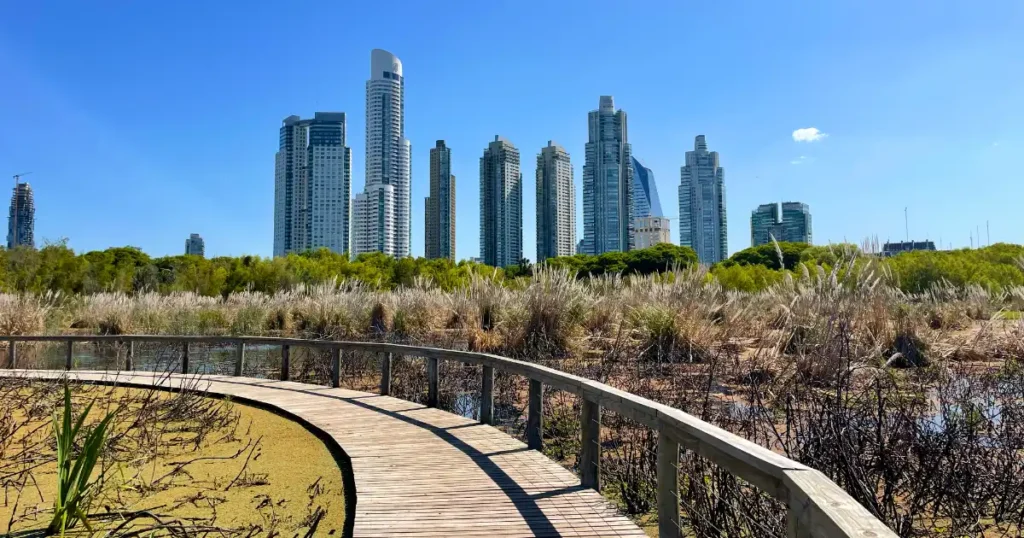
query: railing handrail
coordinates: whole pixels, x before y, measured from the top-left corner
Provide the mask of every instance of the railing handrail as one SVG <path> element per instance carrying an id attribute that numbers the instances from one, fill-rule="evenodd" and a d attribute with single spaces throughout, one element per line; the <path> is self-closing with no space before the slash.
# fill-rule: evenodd
<path id="1" fill-rule="evenodd" d="M 70 362 L 72 342 L 148 342 L 190 344 L 235 344 L 240 355 L 235 374 L 240 375 L 245 345 L 297 346 L 338 351 L 355 351 L 388 354 L 385 370 L 390 375 L 390 355 L 426 358 L 432 361 L 429 403 L 437 405 L 437 360 L 449 360 L 485 366 L 485 378 L 496 369 L 525 377 L 534 382 L 572 393 L 597 406 L 596 415 L 599 424 L 599 408 L 605 408 L 659 431 L 659 459 L 675 451 L 677 459 L 679 446 L 689 449 L 786 504 L 789 510 L 789 537 L 897 537 L 894 533 L 858 502 L 822 473 L 678 409 L 617 389 L 606 384 L 533 363 L 492 354 L 379 342 L 336 341 L 278 337 L 239 336 L 109 335 L 0 335 L 0 341 L 17 342 L 67 342 Z M 673 466 L 658 464 L 659 521 L 664 515 L 671 519 L 671 505 L 675 505 L 676 523 L 678 527 L 678 498 L 675 484 L 661 484 L 662 473 L 674 478 L 678 459 Z M 540 392 L 531 382 L 530 409 L 540 410 Z M 390 379 L 382 380 L 382 393 L 389 392 Z M 333 377 L 337 385 L 338 365 L 335 359 Z M 661 536 L 669 536 L 666 531 L 678 532 L 663 526 Z M 282 379 L 287 379 L 287 373 L 282 371 Z M 539 417 L 535 427 L 540 428 Z"/>

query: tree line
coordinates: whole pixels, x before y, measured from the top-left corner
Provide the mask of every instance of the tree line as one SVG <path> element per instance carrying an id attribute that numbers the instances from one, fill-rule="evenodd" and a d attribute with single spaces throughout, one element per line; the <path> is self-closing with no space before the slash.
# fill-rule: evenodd
<path id="1" fill-rule="evenodd" d="M 117 247 L 77 254 L 63 242 L 35 249 L 0 250 L 0 291 L 75 294 L 154 291 L 164 293 L 188 291 L 210 296 L 222 296 L 247 290 L 272 294 L 301 284 L 312 285 L 340 280 L 357 281 L 379 290 L 415 285 L 418 280 L 427 280 L 446 291 L 467 285 L 473 275 L 511 282 L 531 275 L 536 267 L 525 260 L 510 267 L 496 268 L 467 261 L 453 262 L 446 259 L 405 258 L 397 260 L 379 253 L 362 255 L 355 259 L 323 249 L 273 258 L 250 256 L 205 258 L 185 255 L 152 257 L 135 247 Z M 943 280 L 958 286 L 976 284 L 991 288 L 1024 286 L 1024 245 L 997 244 L 984 248 L 937 252 L 909 252 L 878 261 L 902 290 L 918 293 Z M 853 245 L 812 246 L 800 243 L 776 243 L 745 249 L 711 268 L 710 273 L 727 289 L 754 292 L 785 279 L 786 273 L 813 272 L 816 265 L 831 267 L 843 260 L 855 259 L 859 263 L 877 263 Z M 693 266 L 698 259 L 691 248 L 662 243 L 651 248 L 625 252 L 557 257 L 543 263 L 548 266 L 568 270 L 583 279 L 607 274 L 640 275 Z"/>

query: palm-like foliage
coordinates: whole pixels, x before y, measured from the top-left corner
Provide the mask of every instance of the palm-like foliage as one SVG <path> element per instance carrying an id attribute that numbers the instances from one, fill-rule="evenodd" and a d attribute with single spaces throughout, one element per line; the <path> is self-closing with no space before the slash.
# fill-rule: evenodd
<path id="1" fill-rule="evenodd" d="M 99 424 L 87 432 L 79 454 L 76 459 L 73 453 L 74 443 L 92 407 L 91 402 L 72 424 L 71 396 L 69 388 L 65 384 L 64 391 L 64 406 L 61 420 L 55 412 L 53 419 L 53 425 L 57 448 L 58 478 L 58 489 L 54 504 L 54 514 L 46 532 L 51 535 L 59 533 L 62 537 L 66 529 L 72 528 L 80 522 L 92 532 L 85 514 L 92 491 L 99 481 L 90 479 L 107 437 L 107 427 L 114 414 L 108 414 Z"/>

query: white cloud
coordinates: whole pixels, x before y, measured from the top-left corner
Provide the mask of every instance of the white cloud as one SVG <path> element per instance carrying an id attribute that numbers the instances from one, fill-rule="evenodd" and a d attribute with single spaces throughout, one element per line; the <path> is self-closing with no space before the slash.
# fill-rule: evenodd
<path id="1" fill-rule="evenodd" d="M 805 163 L 803 162 L 808 162 L 808 160 L 806 156 L 801 156 L 789 162 L 794 165 L 799 165 Z"/>
<path id="2" fill-rule="evenodd" d="M 792 136 L 793 140 L 797 142 L 815 142 L 827 137 L 828 134 L 820 131 L 814 127 L 809 127 L 807 128 L 801 128 L 793 131 Z"/>

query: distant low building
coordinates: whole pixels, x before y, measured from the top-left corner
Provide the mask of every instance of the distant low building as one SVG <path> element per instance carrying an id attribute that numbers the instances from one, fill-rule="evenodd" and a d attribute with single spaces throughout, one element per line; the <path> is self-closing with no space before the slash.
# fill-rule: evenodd
<path id="1" fill-rule="evenodd" d="M 671 243 L 670 228 L 670 222 L 668 218 L 662 217 L 653 216 L 637 218 L 634 222 L 635 242 L 635 249 L 641 249 L 651 247 L 661 243 Z"/>
<path id="2" fill-rule="evenodd" d="M 192 233 L 186 241 L 185 246 L 185 255 L 193 255 L 201 257 L 205 257 L 205 244 L 203 238 L 198 234 Z"/>
<path id="3" fill-rule="evenodd" d="M 892 256 L 900 253 L 914 251 L 935 251 L 936 247 L 933 241 L 928 240 L 922 241 L 911 241 L 890 243 L 890 242 L 885 243 L 882 250 L 882 255 L 886 257 Z"/>

